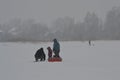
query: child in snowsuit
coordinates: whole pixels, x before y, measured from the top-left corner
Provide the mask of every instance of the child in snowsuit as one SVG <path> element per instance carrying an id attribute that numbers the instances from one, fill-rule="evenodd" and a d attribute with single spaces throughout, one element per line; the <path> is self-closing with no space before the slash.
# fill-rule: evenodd
<path id="1" fill-rule="evenodd" d="M 49 47 L 47 47 L 48 53 L 48 59 L 51 58 L 52 58 L 52 49 Z"/>

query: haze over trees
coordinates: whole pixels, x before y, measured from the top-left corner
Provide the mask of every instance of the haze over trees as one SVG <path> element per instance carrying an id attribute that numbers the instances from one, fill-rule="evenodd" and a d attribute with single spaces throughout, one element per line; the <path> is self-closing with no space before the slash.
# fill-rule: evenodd
<path id="1" fill-rule="evenodd" d="M 120 38 L 120 7 L 113 7 L 108 13 L 107 11 L 106 17 L 104 21 L 104 23 L 94 12 L 92 13 L 88 12 L 85 17 L 83 21 L 84 22 L 75 22 L 74 18 L 70 17 L 67 16 L 63 18 L 59 18 L 54 21 L 53 22 L 51 27 L 45 24 L 40 23 L 35 21 L 34 19 L 22 20 L 19 18 L 14 19 L 9 21 L 9 22 L 2 24 L 0 24 L 0 41 L 49 41 L 53 39 L 54 38 L 58 38 L 60 40 L 95 40 L 119 40 Z"/>

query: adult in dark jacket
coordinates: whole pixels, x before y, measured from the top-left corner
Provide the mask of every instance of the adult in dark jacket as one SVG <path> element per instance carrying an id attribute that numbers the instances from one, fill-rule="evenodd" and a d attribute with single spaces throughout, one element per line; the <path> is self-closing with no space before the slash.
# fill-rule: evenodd
<path id="1" fill-rule="evenodd" d="M 54 41 L 53 46 L 53 52 L 55 53 L 54 57 L 59 57 L 60 47 L 60 45 L 58 41 L 57 40 L 57 39 L 52 40 Z"/>
<path id="2" fill-rule="evenodd" d="M 41 49 L 38 49 L 34 56 L 36 61 L 37 62 L 40 58 L 40 61 L 45 61 L 46 57 L 45 53 L 44 52 L 43 48 L 39 48 Z"/>

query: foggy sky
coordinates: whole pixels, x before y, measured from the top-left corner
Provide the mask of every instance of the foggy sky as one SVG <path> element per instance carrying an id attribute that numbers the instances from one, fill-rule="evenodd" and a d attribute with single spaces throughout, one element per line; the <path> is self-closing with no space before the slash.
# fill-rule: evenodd
<path id="1" fill-rule="evenodd" d="M 16 18 L 23 18 L 21 19 L 33 18 L 41 22 L 49 24 L 54 20 L 59 17 L 63 17 L 68 16 L 75 18 L 75 20 L 82 20 L 88 11 L 97 13 L 100 18 L 104 18 L 105 15 L 107 11 L 108 11 L 113 8 L 112 7 L 116 6 L 120 6 L 120 0 L 0 0 L 0 23 L 3 22 L 5 22 L 11 19 Z"/>

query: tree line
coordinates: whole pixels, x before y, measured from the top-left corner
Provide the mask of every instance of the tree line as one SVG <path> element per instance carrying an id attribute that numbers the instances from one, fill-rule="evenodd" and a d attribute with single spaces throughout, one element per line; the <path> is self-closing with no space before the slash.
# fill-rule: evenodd
<path id="1" fill-rule="evenodd" d="M 120 7 L 114 7 L 109 11 L 107 12 L 105 20 L 103 22 L 94 12 L 92 13 L 88 12 L 85 17 L 83 21 L 84 22 L 75 22 L 74 18 L 69 17 L 59 18 L 54 21 L 53 20 L 52 27 L 48 26 L 48 25 L 36 22 L 34 19 L 22 20 L 17 18 L 9 21 L 9 22 L 2 24 L 0 24 L 0 41 L 50 41 L 54 38 L 58 38 L 60 40 L 72 41 L 75 40 L 81 41 L 90 40 L 119 40 L 120 38 Z"/>

